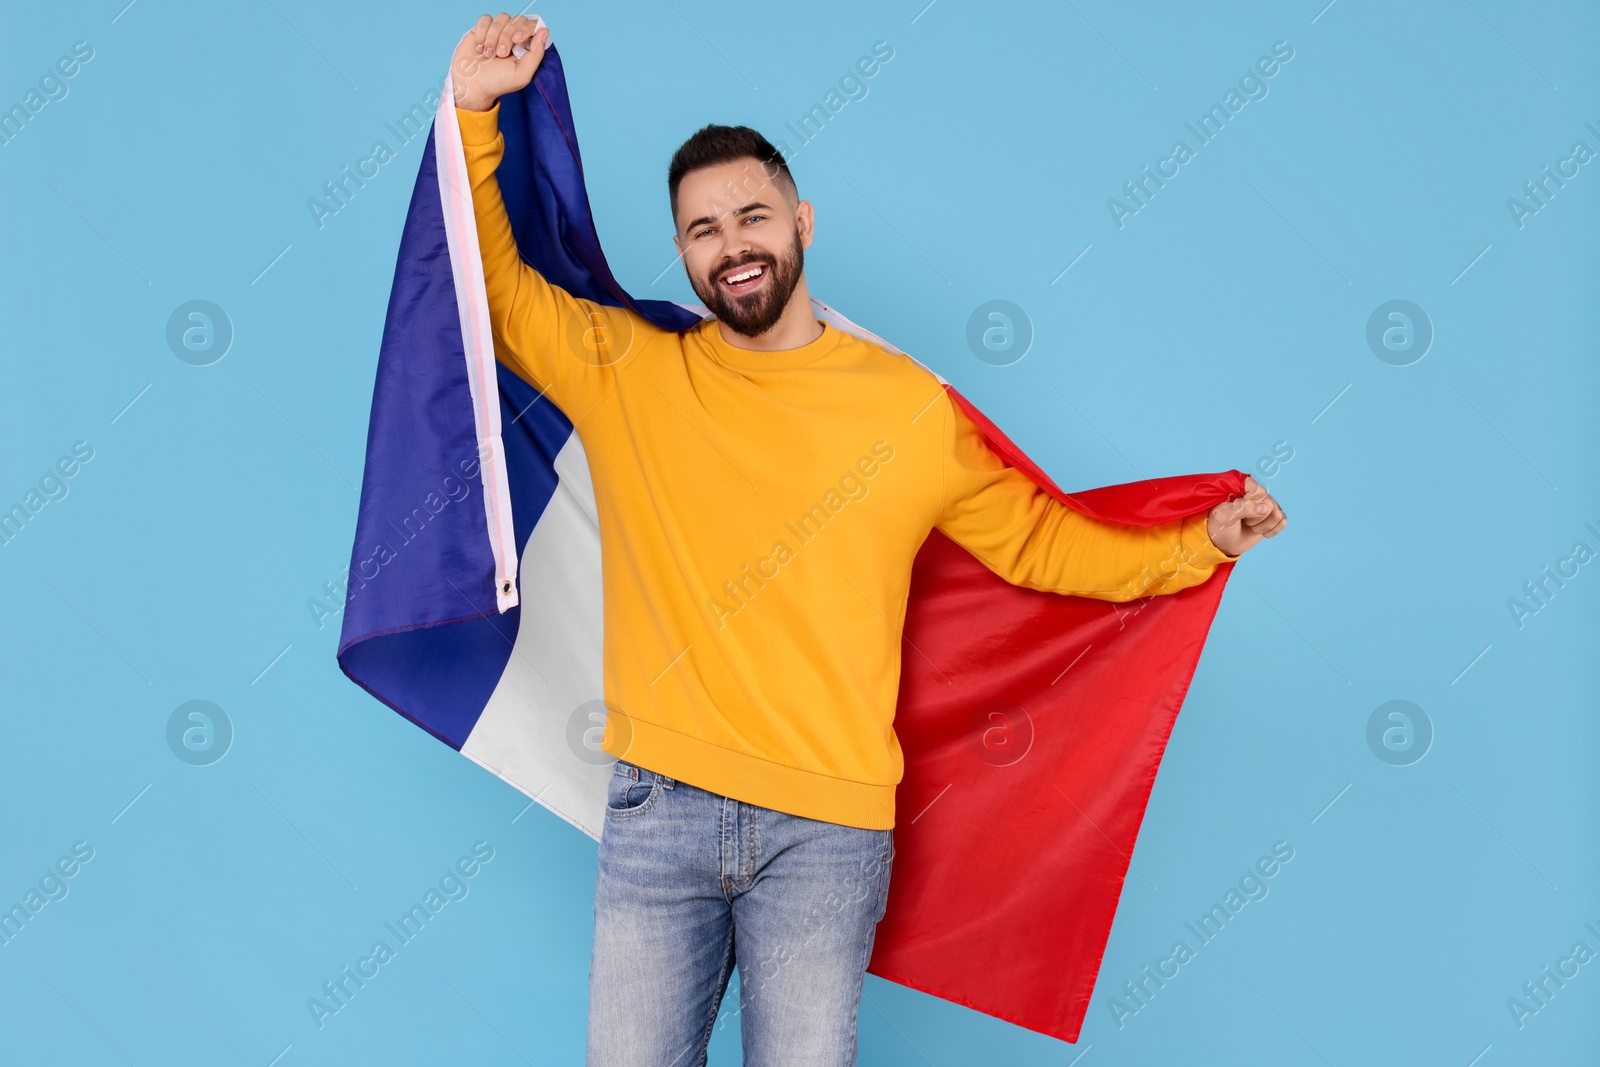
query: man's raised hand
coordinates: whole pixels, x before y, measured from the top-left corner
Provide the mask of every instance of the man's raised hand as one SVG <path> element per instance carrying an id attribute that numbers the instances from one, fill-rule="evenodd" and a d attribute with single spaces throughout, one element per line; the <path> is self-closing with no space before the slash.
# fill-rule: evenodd
<path id="1" fill-rule="evenodd" d="M 524 15 L 510 16 L 503 12 L 496 16 L 483 15 L 461 40 L 452 59 L 451 71 L 456 106 L 466 110 L 485 111 L 491 109 L 502 95 L 520 90 L 531 82 L 543 58 L 549 30 L 541 25 L 535 33 L 535 20 Z M 518 44 L 526 45 L 527 50 L 521 58 L 512 56 L 512 47 Z"/>
<path id="2" fill-rule="evenodd" d="M 1207 517 L 1207 531 L 1214 545 L 1231 556 L 1238 556 L 1265 538 L 1275 536 L 1286 527 L 1286 515 L 1278 504 L 1254 478 L 1246 475 L 1244 495 L 1224 502 L 1212 508 Z"/>

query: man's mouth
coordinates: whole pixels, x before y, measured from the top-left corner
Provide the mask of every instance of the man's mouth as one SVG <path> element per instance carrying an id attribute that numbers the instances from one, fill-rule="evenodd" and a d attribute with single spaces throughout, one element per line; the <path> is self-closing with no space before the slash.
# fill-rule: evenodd
<path id="1" fill-rule="evenodd" d="M 767 274 L 766 264 L 754 263 L 738 267 L 722 275 L 718 283 L 733 293 L 745 293 L 751 291 L 762 283 Z"/>

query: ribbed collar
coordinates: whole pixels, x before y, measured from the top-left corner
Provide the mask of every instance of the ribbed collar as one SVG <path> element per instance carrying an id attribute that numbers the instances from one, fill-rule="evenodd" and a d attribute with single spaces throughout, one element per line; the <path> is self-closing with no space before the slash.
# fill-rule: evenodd
<path id="1" fill-rule="evenodd" d="M 744 372 L 756 372 L 797 368 L 821 358 L 834 350 L 844 335 L 841 331 L 820 320 L 823 330 L 822 334 L 813 341 L 795 348 L 771 351 L 742 348 L 729 344 L 722 336 L 716 319 L 707 319 L 696 327 L 702 342 L 716 361 L 730 368 Z"/>

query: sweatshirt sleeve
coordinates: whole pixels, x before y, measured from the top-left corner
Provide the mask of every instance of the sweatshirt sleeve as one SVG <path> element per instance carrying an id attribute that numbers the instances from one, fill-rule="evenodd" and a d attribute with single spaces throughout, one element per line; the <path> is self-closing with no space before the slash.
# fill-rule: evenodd
<path id="1" fill-rule="evenodd" d="M 1046 591 L 1116 602 L 1175 592 L 1204 582 L 1220 563 L 1239 558 L 1225 554 L 1210 541 L 1204 513 L 1147 528 L 1093 520 L 1062 503 L 989 448 L 981 430 L 946 394 L 942 501 L 936 528 L 967 549 L 992 571 L 1013 584 Z"/>
<path id="2" fill-rule="evenodd" d="M 653 324 L 632 312 L 576 297 L 548 281 L 524 261 L 518 251 L 495 173 L 504 153 L 504 137 L 498 128 L 499 102 L 486 112 L 456 109 L 471 189 L 491 323 L 497 358 L 555 402 L 571 418 L 577 419 L 612 392 L 616 371 L 639 346 L 643 333 L 661 331 Z"/>

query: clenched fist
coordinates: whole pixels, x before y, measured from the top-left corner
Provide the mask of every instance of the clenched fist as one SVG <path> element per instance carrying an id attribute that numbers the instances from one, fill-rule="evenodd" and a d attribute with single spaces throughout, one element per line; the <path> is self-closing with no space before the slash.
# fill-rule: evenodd
<path id="1" fill-rule="evenodd" d="M 1231 556 L 1238 556 L 1265 538 L 1275 536 L 1286 527 L 1286 515 L 1278 504 L 1254 478 L 1246 475 L 1244 495 L 1224 502 L 1212 508 L 1207 517 L 1207 531 L 1214 545 Z"/>
<path id="2" fill-rule="evenodd" d="M 523 89 L 531 82 L 543 58 L 549 30 L 525 15 L 510 16 L 503 12 L 496 16 L 483 15 L 461 40 L 452 59 L 451 71 L 456 106 L 465 110 L 488 111 L 502 95 Z M 512 55 L 513 45 L 523 44 L 528 50 L 519 58 Z"/>

